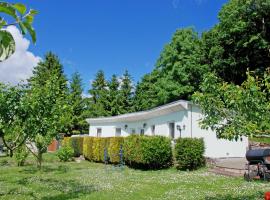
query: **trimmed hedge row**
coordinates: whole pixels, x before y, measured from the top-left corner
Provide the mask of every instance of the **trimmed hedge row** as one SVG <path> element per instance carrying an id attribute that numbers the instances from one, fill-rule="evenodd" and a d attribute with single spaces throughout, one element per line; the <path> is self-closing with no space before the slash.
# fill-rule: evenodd
<path id="1" fill-rule="evenodd" d="M 64 138 L 62 145 L 70 145 L 74 150 L 74 156 L 84 155 L 85 159 L 96 162 L 104 162 L 105 158 L 104 154 L 106 150 L 106 157 L 108 162 L 116 164 L 120 162 L 120 150 L 122 146 L 124 154 L 124 160 L 126 164 L 133 168 L 156 169 L 166 168 L 172 165 L 173 161 L 173 152 L 170 139 L 163 136 L 146 136 L 132 135 L 124 138 L 122 137 L 100 138 L 87 136 L 85 137 L 76 137 Z M 203 139 L 191 138 L 180 138 L 176 140 L 175 150 L 174 153 L 177 164 L 177 168 L 183 170 L 193 170 L 205 165 L 204 151 L 205 149 Z"/>
<path id="2" fill-rule="evenodd" d="M 175 154 L 176 160 L 178 165 L 177 168 L 183 170 L 194 170 L 199 168 L 205 166 L 205 160 L 204 155 L 205 147 L 204 142 L 202 138 L 180 138 L 176 140 L 175 150 Z"/>
<path id="3" fill-rule="evenodd" d="M 87 160 L 91 161 L 100 162 L 104 162 L 105 160 L 104 150 L 106 150 L 107 155 L 106 156 L 107 160 L 111 163 L 115 163 L 116 164 L 120 162 L 120 157 L 119 153 L 121 146 L 124 142 L 124 138 L 120 137 L 104 138 L 91 137 L 87 136 L 84 140 L 83 149 L 83 154 Z"/>
<path id="4" fill-rule="evenodd" d="M 73 148 L 74 152 L 74 157 L 80 157 L 78 156 L 83 155 L 83 147 L 84 137 L 65 137 L 62 143 L 62 146 L 69 146 Z"/>
<path id="5" fill-rule="evenodd" d="M 162 136 L 143 136 L 133 135 L 126 138 L 124 144 L 124 157 L 127 164 L 132 167 L 137 168 L 157 169 L 164 168 L 168 167 L 172 165 L 173 156 L 172 153 L 171 142 L 169 138 Z"/>

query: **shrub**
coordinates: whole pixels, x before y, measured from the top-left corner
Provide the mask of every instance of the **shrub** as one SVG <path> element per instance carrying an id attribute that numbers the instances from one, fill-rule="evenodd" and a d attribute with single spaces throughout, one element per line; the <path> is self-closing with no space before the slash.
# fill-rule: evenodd
<path id="1" fill-rule="evenodd" d="M 108 155 L 110 160 L 109 160 L 110 162 L 115 164 L 120 162 L 120 152 L 121 146 L 122 146 L 124 142 L 124 138 L 122 137 L 113 137 L 109 139 L 108 151 Z"/>
<path id="2" fill-rule="evenodd" d="M 139 136 L 133 135 L 126 138 L 124 144 L 124 153 L 125 161 L 132 167 L 138 168 L 153 169 L 157 169 L 169 167 L 172 163 L 172 151 L 170 139 L 166 137 L 162 136 Z"/>
<path id="3" fill-rule="evenodd" d="M 70 145 L 71 147 L 71 145 L 70 141 L 71 143 L 70 138 L 72 137 L 64 137 L 64 140 L 63 138 L 61 146 L 65 146 Z"/>
<path id="4" fill-rule="evenodd" d="M 17 165 L 18 166 L 24 166 L 26 160 L 29 154 L 29 152 L 25 145 L 23 145 L 17 149 L 16 150 L 14 154 L 14 158 L 15 158 Z"/>
<path id="5" fill-rule="evenodd" d="M 78 156 L 83 155 L 83 143 L 84 137 L 70 137 L 70 142 L 69 142 L 74 151 L 74 156 L 76 157 L 80 157 Z"/>
<path id="6" fill-rule="evenodd" d="M 176 160 L 178 164 L 177 168 L 183 170 L 194 170 L 205 165 L 205 161 L 204 154 L 205 149 L 204 142 L 202 138 L 180 138 L 176 140 L 175 150 L 175 154 Z"/>
<path id="7" fill-rule="evenodd" d="M 109 144 L 109 142 L 110 138 L 104 138 L 96 137 L 98 138 L 93 138 L 93 144 L 92 148 L 93 154 L 93 161 L 98 162 L 103 162 L 105 161 L 104 156 L 104 152 L 105 148 L 107 151 Z"/>
<path id="8" fill-rule="evenodd" d="M 94 138 L 89 136 L 85 137 L 84 136 L 83 147 L 83 154 L 85 158 L 86 159 L 90 161 L 94 160 L 93 159 L 93 142 Z"/>
<path id="9" fill-rule="evenodd" d="M 57 151 L 57 155 L 59 159 L 59 160 L 64 162 L 69 161 L 72 157 L 74 153 L 74 152 L 73 148 L 69 145 L 66 145 L 62 147 Z"/>

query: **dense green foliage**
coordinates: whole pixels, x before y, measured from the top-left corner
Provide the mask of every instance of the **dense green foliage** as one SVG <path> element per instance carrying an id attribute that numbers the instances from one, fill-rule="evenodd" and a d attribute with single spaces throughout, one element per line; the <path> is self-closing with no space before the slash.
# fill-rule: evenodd
<path id="1" fill-rule="evenodd" d="M 67 96 L 67 81 L 63 72 L 63 68 L 57 56 L 49 52 L 45 57 L 43 61 L 39 62 L 37 66 L 33 69 L 33 75 L 29 81 L 30 88 L 29 93 L 30 98 L 28 98 L 29 103 L 31 106 L 31 114 L 28 118 L 26 125 L 29 132 L 34 135 L 29 141 L 33 142 L 37 148 L 37 152 L 31 152 L 37 159 L 39 167 L 41 166 L 42 154 L 47 151 L 47 147 L 56 136 L 60 133 L 66 130 L 67 125 L 69 124 L 70 118 L 70 109 L 68 105 Z"/>
<path id="2" fill-rule="evenodd" d="M 68 134 L 82 134 L 87 131 L 88 125 L 86 121 L 85 120 L 86 116 L 85 115 L 85 102 L 82 96 L 83 92 L 83 88 L 82 81 L 80 74 L 76 72 L 72 75 L 69 87 L 68 96 L 68 101 L 71 111 L 71 118 L 70 123 L 68 127 Z"/>
<path id="3" fill-rule="evenodd" d="M 13 36 L 8 31 L 4 30 L 3 29 L 3 28 L 7 28 L 9 26 L 14 25 L 18 27 L 23 35 L 26 35 L 28 32 L 31 37 L 33 42 L 35 43 L 36 41 L 36 34 L 34 29 L 32 26 L 34 18 L 34 17 L 37 13 L 37 11 L 32 9 L 28 10 L 26 6 L 24 4 L 20 3 L 10 3 L 1 1 L 0 4 L 0 13 L 5 15 L 9 17 L 3 18 L 1 15 L 0 22 L 0 62 L 7 59 L 8 58 L 15 52 L 16 45 Z M 8 22 L 7 19 L 11 19 L 15 21 L 13 22 Z"/>
<path id="4" fill-rule="evenodd" d="M 84 136 L 83 149 L 83 156 L 84 156 L 86 160 L 92 161 L 93 159 L 93 143 L 94 137 L 86 136 L 85 138 Z"/>
<path id="5" fill-rule="evenodd" d="M 66 162 L 70 160 L 74 154 L 74 150 L 73 149 L 70 145 L 66 145 L 66 146 L 61 147 L 57 152 L 56 154 L 60 161 Z"/>
<path id="6" fill-rule="evenodd" d="M 120 162 L 120 156 L 122 156 L 123 159 L 123 155 L 121 155 L 120 154 L 121 148 L 123 151 L 124 138 L 122 137 L 111 137 L 109 143 L 108 148 L 108 152 L 109 160 L 110 162 L 115 164 Z"/>
<path id="7" fill-rule="evenodd" d="M 72 154 L 76 157 L 80 157 L 78 156 L 83 155 L 83 149 L 84 137 L 70 137 L 69 143 L 70 144 L 66 146 L 71 146 L 73 148 L 74 152 L 74 154 Z"/>
<path id="8" fill-rule="evenodd" d="M 18 166 L 24 166 L 26 160 L 29 154 L 29 150 L 27 149 L 25 145 L 21 145 L 20 147 L 15 150 L 14 157 Z"/>
<path id="9" fill-rule="evenodd" d="M 130 75 L 127 70 L 126 70 L 122 77 L 120 86 L 119 95 L 119 105 L 120 103 L 119 112 L 122 114 L 128 113 L 133 111 L 133 90 L 132 79 Z"/>
<path id="10" fill-rule="evenodd" d="M 13 86 L 5 85 L 0 83 L 0 136 L 8 150 L 11 157 L 13 156 L 13 151 L 25 143 L 26 139 L 32 135 L 32 133 L 29 133 L 25 124 L 29 117 L 31 113 L 30 107 L 28 102 L 26 98 L 27 95 L 24 87 L 20 86 Z"/>
<path id="11" fill-rule="evenodd" d="M 105 162 L 109 161 L 108 158 L 108 154 L 105 158 L 105 151 L 109 150 L 108 149 L 109 144 L 110 142 L 110 138 L 103 138 L 97 137 L 93 139 L 93 144 L 92 148 L 93 154 L 93 161 L 98 162 Z"/>
<path id="12" fill-rule="evenodd" d="M 177 168 L 183 170 L 194 170 L 205 165 L 205 159 L 203 155 L 204 155 L 205 148 L 203 139 L 193 138 L 180 138 L 176 140 L 175 151 L 175 156 L 177 163 Z"/>
<path id="13" fill-rule="evenodd" d="M 217 72 L 218 76 L 228 82 L 232 82 L 239 85 L 246 79 L 246 72 L 248 68 L 252 71 L 256 71 L 257 74 L 262 74 L 266 68 L 270 66 L 270 56 L 269 52 L 270 44 L 270 0 L 231 0 L 226 4 L 225 4 L 219 13 L 219 23 L 211 30 L 204 34 L 203 40 L 205 56 L 205 62 L 210 66 L 211 70 Z"/>
<path id="14" fill-rule="evenodd" d="M 199 89 L 199 85 L 202 80 L 204 74 L 208 69 L 207 65 L 202 64 L 203 62 L 202 44 L 196 32 L 190 28 L 177 30 L 173 37 L 171 42 L 165 46 L 156 64 L 156 68 L 151 73 L 144 76 L 142 80 L 137 86 L 135 99 L 135 103 L 136 110 L 143 110 L 147 109 L 170 102 L 181 99 L 185 99 L 189 100 L 192 94 Z"/>
<path id="15" fill-rule="evenodd" d="M 270 115 L 270 103 L 269 99 L 270 89 L 270 74 L 266 73 L 263 78 L 259 78 L 249 73 L 248 73 L 246 81 L 240 86 L 224 82 L 213 74 L 206 75 L 204 82 L 201 86 L 202 93 L 195 93 L 194 98 L 195 102 L 199 103 L 203 112 L 205 113 L 205 117 L 202 119 L 201 123 L 204 128 L 210 128 L 216 130 L 217 136 L 221 138 L 226 138 L 232 140 L 241 138 L 241 136 L 246 136 L 250 137 L 270 134 L 270 125 L 269 121 Z"/>
<path id="16" fill-rule="evenodd" d="M 88 91 L 91 97 L 87 99 L 88 105 L 87 103 L 86 109 L 85 116 L 91 117 L 112 116 L 132 112 L 133 110 L 133 89 L 132 78 L 126 70 L 122 77 L 118 77 L 115 75 L 112 76 L 110 80 L 106 80 L 104 72 L 101 69 L 96 75 L 94 80 L 91 85 L 91 89 Z"/>
<path id="17" fill-rule="evenodd" d="M 124 155 L 126 164 L 132 167 L 138 168 L 153 169 L 157 169 L 169 167 L 172 163 L 172 153 L 171 142 L 169 138 L 161 136 L 143 136 L 133 135 L 128 137 L 124 141 Z"/>

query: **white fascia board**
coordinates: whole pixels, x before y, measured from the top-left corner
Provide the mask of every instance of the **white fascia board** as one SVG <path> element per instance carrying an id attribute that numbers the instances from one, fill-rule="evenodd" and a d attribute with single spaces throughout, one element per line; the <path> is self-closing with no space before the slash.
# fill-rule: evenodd
<path id="1" fill-rule="evenodd" d="M 161 106 L 145 111 L 130 113 L 116 116 L 110 117 L 109 117 L 89 118 L 85 120 L 90 124 L 91 123 L 99 124 L 97 123 L 102 123 L 121 122 L 131 122 L 143 120 L 150 119 L 154 117 L 165 115 L 170 113 L 182 110 L 188 110 L 188 106 L 190 103 L 190 102 L 182 100 L 180 100 Z"/>

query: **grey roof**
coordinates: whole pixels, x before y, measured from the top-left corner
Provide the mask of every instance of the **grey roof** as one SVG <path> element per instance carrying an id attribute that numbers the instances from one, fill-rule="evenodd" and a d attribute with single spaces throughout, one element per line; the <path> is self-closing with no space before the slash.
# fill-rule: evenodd
<path id="1" fill-rule="evenodd" d="M 148 110 L 144 111 L 136 112 L 125 114 L 109 117 L 89 118 L 85 120 L 89 123 L 102 123 L 121 122 L 128 122 L 144 120 L 163 115 L 171 113 L 182 110 L 186 110 L 188 109 L 188 105 L 192 103 L 187 101 L 182 100 L 178 100 L 180 101 L 177 101 L 167 104 Z"/>

